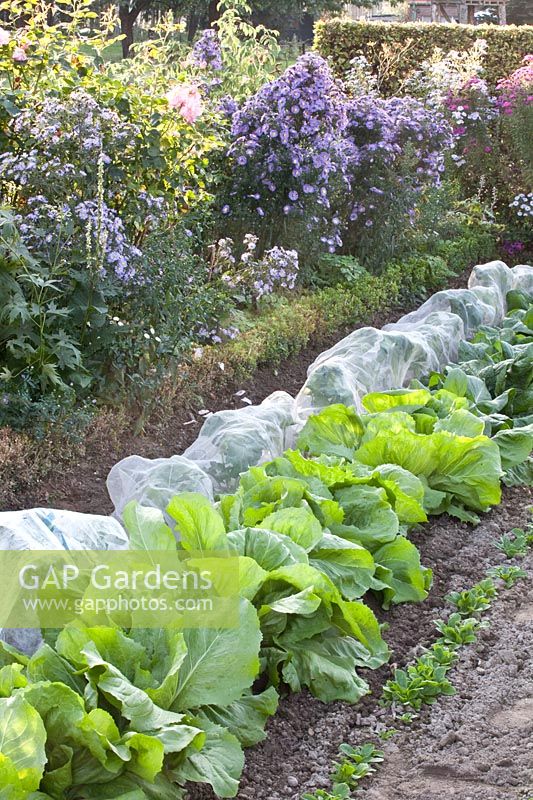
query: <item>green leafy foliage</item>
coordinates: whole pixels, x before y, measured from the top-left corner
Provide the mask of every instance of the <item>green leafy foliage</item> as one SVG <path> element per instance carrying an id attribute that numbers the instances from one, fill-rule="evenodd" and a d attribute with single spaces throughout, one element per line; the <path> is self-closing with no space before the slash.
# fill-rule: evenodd
<path id="1" fill-rule="evenodd" d="M 393 678 L 388 680 L 383 686 L 383 696 L 384 702 L 400 704 L 418 710 L 425 704 L 432 704 L 442 695 L 453 695 L 455 691 L 450 681 L 446 678 L 447 666 L 438 664 L 429 654 L 417 659 L 414 665 L 409 665 L 405 670 L 396 668 Z"/>
<path id="2" fill-rule="evenodd" d="M 512 558 L 525 555 L 529 547 L 533 546 L 533 526 L 530 525 L 527 530 L 515 528 L 511 532 L 503 534 L 496 542 L 495 546 L 504 553 L 507 558 Z"/>
<path id="3" fill-rule="evenodd" d="M 345 800 L 350 797 L 350 793 L 345 791 L 341 794 L 333 794 L 327 790 L 321 789 L 317 789 L 312 793 L 306 793 L 302 796 L 302 800 Z"/>
<path id="4" fill-rule="evenodd" d="M 430 657 L 434 659 L 436 663 L 440 666 L 446 667 L 448 669 L 454 664 L 458 657 L 457 649 L 435 641 L 431 646 L 428 651 Z"/>
<path id="5" fill-rule="evenodd" d="M 321 700 L 357 702 L 369 689 L 358 668 L 375 669 L 390 656 L 375 614 L 360 598 L 372 590 L 386 609 L 392 603 L 420 601 L 427 596 L 431 579 L 407 533 L 431 514 L 449 511 L 465 515 L 498 502 L 502 458 L 516 466 L 527 457 L 528 422 L 512 429 L 516 418 L 499 413 L 512 398 L 509 386 L 495 398 L 481 378 L 458 367 L 429 380 L 429 385 L 373 394 L 364 399 L 368 415 L 338 404 L 309 419 L 298 441 L 300 448 L 242 474 L 237 491 L 214 504 L 201 495 L 187 492 L 172 499 L 166 511 L 174 529 L 167 525 L 162 512 L 132 503 L 123 512 L 132 550 L 174 550 L 186 559 L 208 551 L 239 558 L 240 624 L 238 628 L 179 630 L 134 630 L 71 624 L 29 659 L 5 647 L 0 672 L 0 705 L 14 715 L 0 752 L 3 780 L 18 792 L 23 772 L 15 732 L 28 726 L 35 734 L 28 775 L 33 791 L 42 790 L 58 800 L 66 790 L 83 799 L 93 797 L 97 786 L 142 798 L 156 785 L 160 797 L 179 797 L 185 781 L 207 782 L 220 797 L 235 796 L 243 763 L 242 748 L 262 741 L 266 719 L 277 710 L 277 688 L 308 689 Z M 473 642 L 484 623 L 478 618 L 497 593 L 489 578 L 468 590 L 452 593 L 446 598 L 458 608 L 448 619 L 435 622 L 440 638 L 414 663 L 396 671 L 384 688 L 384 701 L 418 710 L 441 695 L 454 693 L 447 675 L 460 646 Z M 333 778 L 333 797 L 347 797 L 382 756 L 370 746 L 354 749 L 344 745 Z M 501 349 L 512 339 L 531 336 L 526 309 L 518 309 L 504 322 Z M 524 574 L 518 567 L 500 567 L 490 573 L 510 585 Z M 529 544 L 529 532 L 515 532 L 512 543 Z M 521 435 L 497 444 L 498 434 L 516 431 Z M 254 695 L 253 683 L 260 674 L 266 688 Z"/>
<path id="6" fill-rule="evenodd" d="M 339 746 L 339 760 L 333 762 L 333 770 L 331 774 L 332 788 L 331 792 L 319 788 L 313 793 L 306 793 L 302 796 L 302 800 L 344 800 L 351 797 L 353 792 L 357 791 L 360 781 L 367 776 L 373 774 L 376 770 L 376 766 L 383 762 L 383 752 L 370 743 L 355 747 L 344 743 Z"/>
<path id="7" fill-rule="evenodd" d="M 437 642 L 448 647 L 455 648 L 477 641 L 477 631 L 481 628 L 489 627 L 487 622 L 471 617 L 465 618 L 462 613 L 456 612 L 451 614 L 448 620 L 437 620 L 434 625 L 441 634 Z"/>
<path id="8" fill-rule="evenodd" d="M 491 601 L 497 594 L 496 588 L 490 579 L 484 579 L 470 589 L 457 592 L 452 592 L 447 595 L 445 599 L 452 603 L 460 614 L 467 617 L 484 612 L 491 606 Z"/>
<path id="9" fill-rule="evenodd" d="M 396 493 L 398 501 L 402 499 L 400 493 L 411 494 L 416 481 L 423 490 L 416 497 L 418 508 L 412 501 L 404 506 L 406 514 L 419 514 L 419 518 L 406 516 L 406 521 L 423 521 L 425 512 L 439 513 L 445 510 L 461 513 L 461 507 L 481 512 L 500 501 L 501 456 L 499 446 L 479 431 L 484 425 L 471 414 L 466 423 L 466 412 L 461 413 L 452 407 L 440 408 L 441 419 L 429 404 L 434 402 L 430 392 L 415 389 L 411 391 L 375 393 L 364 400 L 370 407 L 383 409 L 356 419 L 363 430 L 354 435 L 354 413 L 342 406 L 330 406 L 309 419 L 298 440 L 299 446 L 313 454 L 322 449 L 332 456 L 339 455 L 351 462 L 350 469 L 360 476 L 358 483 L 370 482 L 364 475 L 363 465 L 378 472 L 383 468 L 398 486 Z M 411 492 L 405 492 L 405 480 L 410 481 Z M 390 472 L 390 464 L 398 466 L 395 475 Z M 422 419 L 426 419 L 425 430 L 420 430 Z M 344 435 L 346 440 L 339 447 L 339 441 Z M 404 488 L 399 475 L 404 475 Z M 516 457 L 524 456 L 525 449 Z"/>
<path id="10" fill-rule="evenodd" d="M 511 588 L 517 581 L 528 577 L 528 573 L 520 567 L 513 565 L 499 565 L 488 570 L 488 574 L 493 578 L 496 578 L 502 580 L 506 588 Z"/>
<path id="11" fill-rule="evenodd" d="M 47 759 L 45 751 L 46 733 L 43 721 L 36 710 L 20 694 L 0 699 L 0 788 L 5 796 L 19 800 L 23 800 L 33 791 L 38 790 Z"/>
<path id="12" fill-rule="evenodd" d="M 9 697 L 1 700 L 0 720 L 7 726 L 2 737 L 1 755 L 13 787 L 18 787 L 16 775 L 24 777 L 23 788 L 33 791 L 40 788 L 58 799 L 66 789 L 87 798 L 86 785 L 110 788 L 116 784 L 137 786 L 141 797 L 150 796 L 149 789 L 155 780 L 163 796 L 175 796 L 184 780 L 207 781 L 221 798 L 235 796 L 243 763 L 242 744 L 261 740 L 266 719 L 276 710 L 277 698 L 273 689 L 254 697 L 249 689 L 258 671 L 259 625 L 256 612 L 248 601 L 242 599 L 241 628 L 220 630 L 134 630 L 127 634 L 115 628 L 90 628 L 73 623 L 60 632 L 54 648 L 44 644 L 31 659 L 3 667 L 0 683 L 7 692 L 8 669 L 13 679 Z M 41 680 L 55 674 L 64 681 Z M 238 643 L 228 640 L 237 635 Z"/>
<path id="13" fill-rule="evenodd" d="M 361 780 L 376 771 L 375 766 L 383 762 L 383 753 L 371 744 L 365 744 L 356 748 L 344 743 L 339 747 L 339 753 L 341 760 L 333 764 L 334 768 L 332 773 L 333 789 L 333 794 L 342 797 L 347 788 L 349 792 L 356 791 Z"/>

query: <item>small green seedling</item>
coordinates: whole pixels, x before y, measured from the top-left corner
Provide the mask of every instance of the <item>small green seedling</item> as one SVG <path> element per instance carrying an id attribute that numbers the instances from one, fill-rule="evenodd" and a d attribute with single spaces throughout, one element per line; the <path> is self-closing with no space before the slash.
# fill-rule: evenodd
<path id="1" fill-rule="evenodd" d="M 436 641 L 429 649 L 429 652 L 437 664 L 445 667 L 448 669 L 454 664 L 458 657 L 458 655 L 455 649 L 447 646 Z"/>
<path id="2" fill-rule="evenodd" d="M 374 765 L 383 762 L 383 752 L 377 749 L 374 745 L 369 743 L 356 747 L 343 743 L 339 749 L 340 761 L 333 763 L 334 770 L 331 775 L 332 784 L 332 793 L 318 788 L 314 793 L 303 794 L 302 800 L 344 800 L 351 797 L 351 793 L 357 789 L 360 780 L 376 771 Z"/>
<path id="3" fill-rule="evenodd" d="M 366 743 L 355 748 L 348 744 L 344 743 L 340 745 L 339 752 L 341 755 L 357 764 L 364 763 L 371 764 L 375 764 L 383 762 L 384 756 L 383 752 L 370 743 Z"/>
<path id="4" fill-rule="evenodd" d="M 339 749 L 339 754 L 343 758 L 338 762 L 334 762 L 334 769 L 332 773 L 333 791 L 334 795 L 343 796 L 338 794 L 348 788 L 349 792 L 356 790 L 360 781 L 365 777 L 376 771 L 373 765 L 383 761 L 383 752 L 379 750 L 369 743 L 354 748 L 350 744 L 342 743 Z"/>
<path id="5" fill-rule="evenodd" d="M 498 549 L 504 553 L 507 558 L 511 558 L 519 556 L 524 556 L 527 552 L 528 547 L 532 546 L 533 542 L 533 531 L 531 527 L 526 531 L 516 528 L 500 537 L 495 544 Z"/>
<path id="6" fill-rule="evenodd" d="M 497 590 L 492 580 L 488 578 L 481 581 L 470 589 L 457 592 L 452 592 L 447 595 L 445 599 L 456 606 L 458 612 L 463 616 L 469 617 L 475 614 L 479 614 L 488 609 L 491 605 L 491 601 L 497 594 Z"/>
<path id="7" fill-rule="evenodd" d="M 397 703 L 418 710 L 425 704 L 433 704 L 440 695 L 455 695 L 455 690 L 446 677 L 447 667 L 439 665 L 429 653 L 416 660 L 414 665 L 408 666 L 406 670 L 396 669 L 393 678 L 388 680 L 383 687 L 383 703 Z"/>
<path id="8" fill-rule="evenodd" d="M 325 790 L 321 789 L 317 789 L 312 793 L 306 793 L 302 796 L 302 800 L 347 800 L 350 796 L 351 792 L 348 788 L 347 793 L 341 794 L 332 794 Z"/>
<path id="9" fill-rule="evenodd" d="M 379 738 L 384 741 L 388 741 L 390 739 L 399 732 L 399 729 L 395 728 L 389 728 L 384 731 L 378 733 Z"/>
<path id="10" fill-rule="evenodd" d="M 404 725 L 408 725 L 412 724 L 414 720 L 418 718 L 418 715 L 411 712 L 404 712 L 398 717 L 399 721 L 403 723 Z"/>
<path id="11" fill-rule="evenodd" d="M 504 583 L 506 588 L 510 588 L 520 579 L 528 577 L 526 572 L 522 568 L 512 565 L 499 565 L 488 570 L 488 574 L 492 577 L 501 579 Z"/>
<path id="12" fill-rule="evenodd" d="M 484 628 L 488 627 L 489 623 L 485 621 L 481 621 L 472 617 L 467 618 L 463 618 L 458 611 L 450 615 L 448 621 L 442 620 L 437 620 L 434 625 L 441 634 L 436 643 L 455 648 L 475 642 L 477 637 L 477 632 L 480 628 Z"/>

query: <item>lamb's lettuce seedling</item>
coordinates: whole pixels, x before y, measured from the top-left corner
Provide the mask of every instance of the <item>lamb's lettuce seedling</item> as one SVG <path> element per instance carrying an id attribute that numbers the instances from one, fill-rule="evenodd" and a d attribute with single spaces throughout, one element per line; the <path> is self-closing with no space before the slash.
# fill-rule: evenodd
<path id="1" fill-rule="evenodd" d="M 437 641 L 438 644 L 442 644 L 454 648 L 475 642 L 477 637 L 477 630 L 488 627 L 489 623 L 486 621 L 481 621 L 472 617 L 467 618 L 463 618 L 458 611 L 450 615 L 448 621 L 442 620 L 436 620 L 435 625 L 441 635 Z"/>
<path id="2" fill-rule="evenodd" d="M 511 558 L 526 555 L 527 549 L 533 545 L 533 525 L 530 524 L 526 530 L 516 528 L 500 537 L 494 545 L 504 553 L 507 558 Z"/>
<path id="3" fill-rule="evenodd" d="M 388 741 L 390 739 L 400 731 L 396 728 L 392 728 L 385 729 L 387 730 L 378 733 L 379 738 L 384 741 Z"/>
<path id="4" fill-rule="evenodd" d="M 474 614 L 478 614 L 488 609 L 491 604 L 491 600 L 497 596 L 497 590 L 492 580 L 487 578 L 474 585 L 472 588 L 458 592 L 450 592 L 445 599 L 449 602 L 456 606 L 458 612 L 463 616 L 469 617 Z"/>
<path id="5" fill-rule="evenodd" d="M 411 725 L 418 717 L 418 715 L 411 712 L 404 712 L 397 718 L 405 725 Z"/>
<path id="6" fill-rule="evenodd" d="M 375 772 L 373 765 L 383 761 L 383 752 L 374 747 L 374 745 L 368 743 L 355 748 L 347 744 L 342 744 L 339 749 L 339 754 L 344 757 L 338 762 L 334 762 L 334 770 L 332 774 L 333 788 L 334 793 L 345 791 L 345 787 L 350 791 L 357 789 L 359 782 L 365 777 Z"/>
<path id="7" fill-rule="evenodd" d="M 331 775 L 332 784 L 332 793 L 322 789 L 316 789 L 314 793 L 307 793 L 302 796 L 302 800 L 348 800 L 351 796 L 353 791 L 357 790 L 359 782 L 365 777 L 376 771 L 374 765 L 383 762 L 383 752 L 376 748 L 373 744 L 367 743 L 355 748 L 348 744 L 342 743 L 339 749 L 339 754 L 342 758 L 333 764 L 334 769 Z"/>
<path id="8" fill-rule="evenodd" d="M 444 666 L 448 669 L 454 664 L 458 657 L 456 650 L 438 642 L 436 642 L 429 648 L 429 652 L 434 659 L 440 666 Z"/>
<path id="9" fill-rule="evenodd" d="M 491 568 L 487 573 L 492 577 L 501 579 L 504 583 L 506 588 L 510 588 L 520 579 L 529 577 L 528 576 L 527 572 L 518 566 L 510 565 L 501 565 Z"/>
<path id="10" fill-rule="evenodd" d="M 383 702 L 388 703 L 397 703 L 418 710 L 425 704 L 433 704 L 440 695 L 455 695 L 455 690 L 450 682 L 446 677 L 448 667 L 439 665 L 433 656 L 429 653 L 416 660 L 414 665 L 409 665 L 406 670 L 396 668 L 393 678 L 388 680 L 383 687 Z"/>
<path id="11" fill-rule="evenodd" d="M 306 793 L 302 796 L 302 800 L 348 800 L 351 794 L 349 789 L 342 794 L 333 794 L 325 790 L 321 789 L 317 789 L 312 793 Z"/>

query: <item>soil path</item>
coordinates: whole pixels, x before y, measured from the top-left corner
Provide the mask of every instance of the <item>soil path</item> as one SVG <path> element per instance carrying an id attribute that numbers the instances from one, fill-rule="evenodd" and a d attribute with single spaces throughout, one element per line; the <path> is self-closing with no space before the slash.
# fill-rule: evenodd
<path id="1" fill-rule="evenodd" d="M 491 628 L 482 632 L 478 644 L 466 649 L 451 678 L 458 690 L 456 697 L 444 698 L 411 725 L 384 744 L 377 735 L 384 727 L 385 712 L 378 703 L 381 687 L 391 673 L 390 664 L 364 675 L 371 685 L 373 692 L 354 707 L 343 703 L 322 704 L 305 692 L 282 700 L 277 715 L 268 723 L 268 740 L 247 752 L 245 770 L 238 798 L 242 800 L 298 800 L 303 792 L 330 786 L 328 778 L 339 744 L 345 741 L 355 746 L 370 740 L 386 752 L 386 760 L 379 772 L 358 795 L 372 800 L 483 800 L 528 800 L 533 797 L 533 601 L 532 583 L 524 581 L 502 594 L 493 607 Z M 487 568 L 505 560 L 493 543 L 502 533 L 527 524 L 533 493 L 530 489 L 506 490 L 503 504 L 488 514 L 476 528 L 443 516 L 411 536 L 422 553 L 423 564 L 434 569 L 434 585 L 425 603 L 398 606 L 387 612 L 378 611 L 379 618 L 391 625 L 384 635 L 393 652 L 392 662 L 403 666 L 438 636 L 432 622 L 445 611 L 447 592 L 467 588 L 486 575 Z M 190 794 L 191 800 L 213 797 L 210 792 L 195 787 Z M 533 577 L 533 555 L 520 563 Z"/>
<path id="2" fill-rule="evenodd" d="M 477 644 L 465 652 L 449 677 L 458 691 L 454 697 L 443 699 L 415 731 L 396 737 L 384 748 L 386 761 L 383 768 L 360 796 L 370 800 L 452 800 L 530 800 L 533 796 L 533 587 L 530 579 L 533 574 L 533 557 L 529 556 L 521 564 L 529 573 L 529 583 L 522 582 L 501 596 L 488 617 L 491 623 L 491 631 L 483 632 Z"/>

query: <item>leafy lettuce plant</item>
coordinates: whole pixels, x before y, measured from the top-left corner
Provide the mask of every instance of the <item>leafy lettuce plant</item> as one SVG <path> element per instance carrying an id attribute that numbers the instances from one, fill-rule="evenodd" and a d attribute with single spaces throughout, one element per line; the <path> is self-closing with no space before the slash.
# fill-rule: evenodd
<path id="1" fill-rule="evenodd" d="M 262 467 L 254 467 L 242 477 L 240 487 L 234 495 L 223 497 L 220 505 L 228 528 L 251 524 L 287 533 L 296 544 L 303 544 L 309 563 L 324 572 L 335 584 L 347 600 L 357 599 L 369 589 L 380 593 L 385 608 L 392 603 L 421 600 L 426 597 L 432 573 L 421 566 L 418 550 L 403 534 L 406 525 L 427 519 L 421 504 L 425 488 L 417 478 L 396 465 L 385 465 L 377 471 L 361 465 L 346 463 L 329 456 L 313 460 L 304 458 L 299 451 L 287 451 L 284 456 Z"/>
<path id="2" fill-rule="evenodd" d="M 180 798 L 186 781 L 208 783 L 219 797 L 234 797 L 244 762 L 242 748 L 264 739 L 264 723 L 277 708 L 277 694 L 273 686 L 256 695 L 251 690 L 260 668 L 259 654 L 261 639 L 259 615 L 248 598 L 240 598 L 239 627 L 220 629 L 131 629 L 71 623 L 28 658 L 3 644 L 1 652 L 0 687 L 0 724 L 8 731 L 1 739 L 2 779 L 16 800 L 38 790 L 57 800 L 68 791 L 80 798 L 115 797 L 133 792 L 135 797 Z M 177 542 L 158 511 L 130 505 L 124 513 L 133 549 L 177 549 Z M 175 503 L 174 514 L 180 519 L 183 547 L 196 552 L 205 541 L 204 532 L 215 550 L 217 534 L 226 534 L 209 519 L 205 498 L 200 498 L 196 511 L 187 495 L 181 505 Z"/>
<path id="3" fill-rule="evenodd" d="M 499 481 L 502 474 L 500 452 L 497 445 L 477 429 L 464 432 L 464 415 L 459 419 L 452 415 L 444 420 L 436 420 L 429 430 L 421 431 L 414 413 L 414 408 L 423 406 L 427 397 L 418 390 L 399 393 L 380 393 L 379 404 L 383 410 L 358 417 L 363 431 L 353 436 L 353 422 L 350 435 L 350 446 L 343 452 L 352 462 L 376 469 L 392 464 L 400 467 L 422 482 L 424 489 L 423 501 L 425 513 L 450 512 L 469 517 L 465 509 L 485 511 L 492 505 L 500 503 L 501 493 Z M 298 442 L 313 456 L 329 445 L 330 453 L 338 447 L 339 431 L 331 428 L 331 418 L 338 415 L 343 407 L 333 406 L 325 409 L 308 421 Z M 352 419 L 356 412 L 346 409 L 345 418 Z M 402 403 L 406 403 L 411 412 L 400 410 Z M 371 407 L 375 407 L 377 398 L 374 394 Z"/>
<path id="4" fill-rule="evenodd" d="M 447 621 L 443 620 L 437 620 L 434 625 L 441 634 L 437 642 L 448 647 L 455 648 L 475 642 L 477 637 L 477 630 L 488 627 L 488 622 L 471 617 L 464 618 L 460 612 L 453 612 Z"/>
<path id="5" fill-rule="evenodd" d="M 514 529 L 509 533 L 503 534 L 494 545 L 502 551 L 507 558 L 513 558 L 519 556 L 523 556 L 527 553 L 527 549 L 530 544 L 529 538 L 533 539 L 531 535 L 520 529 Z"/>
<path id="6" fill-rule="evenodd" d="M 57 800 L 68 790 L 81 798 L 97 796 L 112 797 L 134 790 L 136 797 L 181 797 L 181 788 L 187 780 L 209 783 L 219 797 L 235 796 L 243 763 L 242 745 L 255 743 L 263 737 L 264 722 L 276 710 L 277 698 L 274 688 L 255 696 L 248 691 L 259 669 L 258 655 L 260 638 L 258 616 L 248 600 L 242 599 L 240 629 L 194 630 L 139 629 L 126 632 L 114 627 L 89 627 L 74 622 L 61 631 L 53 645 L 45 644 L 29 659 L 4 646 L 2 650 L 0 724 L 5 727 L 0 756 L 6 768 L 2 773 L 5 787 L 14 787 L 13 797 L 22 798 L 39 789 Z M 93 794 L 103 788 L 107 794 Z"/>
<path id="7" fill-rule="evenodd" d="M 368 684 L 356 673 L 356 667 L 376 668 L 388 659 L 388 650 L 381 636 L 379 624 L 373 612 L 360 601 L 346 599 L 336 584 L 308 555 L 323 538 L 322 527 L 306 505 L 291 507 L 288 497 L 294 503 L 303 498 L 305 486 L 278 478 L 255 482 L 262 470 L 256 470 L 248 479 L 250 522 L 257 526 L 240 527 L 229 525 L 233 530 L 226 532 L 224 517 L 235 516 L 237 499 L 231 498 L 221 504 L 222 515 L 200 494 L 183 494 L 173 499 L 166 510 L 175 519 L 179 543 L 173 545 L 190 552 L 222 550 L 237 556 L 239 560 L 239 593 L 256 607 L 261 630 L 261 664 L 274 687 L 282 681 L 295 692 L 307 685 L 311 692 L 324 701 L 339 699 L 355 702 L 368 691 Z M 364 549 L 350 545 L 348 559 L 359 571 L 361 581 L 373 573 L 373 559 Z M 136 514 L 143 516 L 145 509 L 133 505 Z"/>
<path id="8" fill-rule="evenodd" d="M 460 614 L 467 617 L 484 612 L 491 606 L 491 602 L 497 595 L 497 591 L 492 580 L 489 578 L 481 581 L 468 590 L 457 591 L 449 593 L 445 599 L 452 603 Z"/>
<path id="9" fill-rule="evenodd" d="M 503 564 L 492 568 L 487 573 L 493 578 L 497 578 L 503 581 L 505 588 L 510 588 L 520 579 L 528 577 L 528 573 L 520 567 L 513 565 L 507 565 Z"/>

